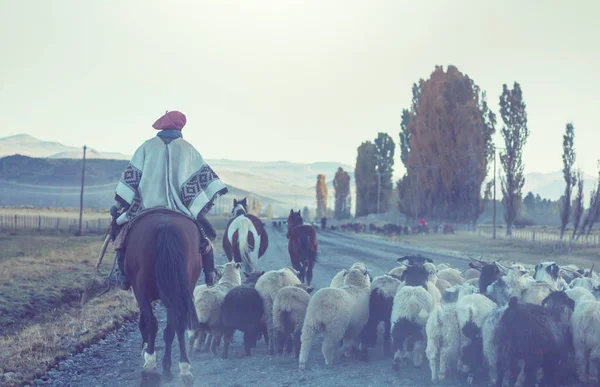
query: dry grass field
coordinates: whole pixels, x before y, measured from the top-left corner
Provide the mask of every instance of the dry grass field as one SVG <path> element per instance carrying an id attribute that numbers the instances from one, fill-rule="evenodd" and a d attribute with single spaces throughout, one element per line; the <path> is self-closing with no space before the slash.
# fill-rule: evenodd
<path id="1" fill-rule="evenodd" d="M 60 217 L 78 219 L 79 217 L 79 208 L 64 208 L 42 207 L 25 206 L 13 207 L 2 206 L 0 209 L 0 215 L 18 215 L 35 216 L 42 215 L 40 216 Z M 91 209 L 85 208 L 83 212 L 83 219 L 88 220 L 100 218 L 110 218 L 109 209 Z"/>
<path id="2" fill-rule="evenodd" d="M 571 263 L 581 267 L 590 267 L 593 262 L 600 262 L 600 247 L 573 249 L 563 248 L 555 245 L 535 243 L 521 239 L 509 239 L 502 236 L 503 230 L 498 230 L 497 239 L 492 239 L 490 235 L 481 235 L 464 231 L 448 235 L 439 234 L 421 235 L 408 235 L 393 239 L 404 245 L 422 248 L 429 248 L 438 251 L 470 256 L 487 260 L 500 259 L 504 262 L 520 262 L 526 264 L 535 264 L 545 260 L 555 261 L 560 264 L 567 264 Z M 383 238 L 378 236 L 370 236 L 368 237 Z"/>
<path id="3" fill-rule="evenodd" d="M 40 376 L 57 362 L 99 340 L 128 320 L 136 318 L 138 308 L 132 293 L 114 289 L 99 297 L 93 297 L 84 306 L 80 305 L 81 294 L 90 280 L 103 240 L 102 234 L 77 236 L 65 231 L 4 230 L 0 234 L 0 385 L 22 385 L 23 381 L 32 380 Z M 114 251 L 109 246 L 93 286 L 93 295 L 99 295 L 107 287 L 103 282 L 113 265 Z M 21 209 L 44 215 L 53 214 L 75 215 L 74 211 L 47 209 Z M 212 218 L 211 222 L 217 231 L 224 230 L 227 218 Z M 15 209 L 4 209 L 14 215 Z"/>

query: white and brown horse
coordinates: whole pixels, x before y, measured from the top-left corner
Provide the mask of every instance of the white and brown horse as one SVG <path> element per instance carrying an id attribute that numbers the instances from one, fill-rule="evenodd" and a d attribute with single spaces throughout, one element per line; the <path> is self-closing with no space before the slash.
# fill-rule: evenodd
<path id="1" fill-rule="evenodd" d="M 263 256 L 267 249 L 268 245 L 268 235 L 261 220 L 257 217 L 247 213 L 247 200 L 245 198 L 240 201 L 234 199 L 233 203 L 232 216 L 227 225 L 223 238 L 223 248 L 230 262 L 233 261 L 242 263 L 244 272 L 248 274 L 252 272 L 258 271 L 258 259 Z"/>

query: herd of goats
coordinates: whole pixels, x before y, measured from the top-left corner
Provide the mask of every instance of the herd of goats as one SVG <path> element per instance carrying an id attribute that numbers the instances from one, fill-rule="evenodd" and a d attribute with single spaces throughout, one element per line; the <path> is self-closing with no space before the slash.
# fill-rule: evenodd
<path id="1" fill-rule="evenodd" d="M 297 271 L 287 268 L 257 273 L 243 273 L 241 263 L 230 262 L 219 267 L 219 280 L 213 286 L 198 285 L 193 293 L 200 327 L 191 332 L 189 345 L 190 359 L 195 346 L 204 346 L 216 355 L 222 338 L 224 342 L 222 356 L 226 358 L 235 330 L 242 331 L 246 356 L 263 336 L 271 354 L 295 354 L 301 371 L 305 369 L 313 340 L 323 335 L 322 352 L 326 365 L 332 365 L 338 356 L 368 361 L 368 348 L 374 348 L 380 335 L 379 324 L 383 323 L 383 353 L 392 360 L 393 368 L 420 367 L 428 360 L 432 382 L 443 382 L 449 376 L 463 378 L 469 384 L 488 380 L 492 385 L 501 386 L 506 378 L 510 386 L 560 386 L 577 379 L 584 384 L 597 385 L 600 359 L 600 279 L 593 269 L 583 269 L 570 265 L 560 267 L 554 262 L 543 262 L 532 267 L 519 264 L 505 266 L 497 262 L 472 261 L 464 273 L 444 263 L 434 264 L 432 260 L 421 255 L 411 255 L 400 258 L 387 274 L 372 278 L 366 265 L 360 262 L 338 272 L 327 287 L 314 291 L 299 280 Z"/>

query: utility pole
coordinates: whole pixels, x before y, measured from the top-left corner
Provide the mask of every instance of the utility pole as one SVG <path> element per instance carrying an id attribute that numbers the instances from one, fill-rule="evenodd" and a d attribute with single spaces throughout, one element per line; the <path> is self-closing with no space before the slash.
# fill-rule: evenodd
<path id="1" fill-rule="evenodd" d="M 377 171 L 378 177 L 378 181 L 377 206 L 377 214 L 381 213 L 380 212 L 380 198 L 381 194 L 380 190 L 381 178 L 381 172 L 379 171 Z"/>
<path id="2" fill-rule="evenodd" d="M 493 174 L 494 172 L 493 188 L 494 192 L 493 193 L 493 238 L 495 241 L 496 237 L 496 149 L 494 146 L 494 153 Z"/>
<path id="3" fill-rule="evenodd" d="M 83 154 L 82 173 L 81 182 L 80 203 L 79 223 L 79 227 L 77 235 L 80 236 L 82 235 L 82 222 L 83 200 L 84 184 L 85 168 L 86 148 L 85 144 L 83 147 Z"/>
<path id="4" fill-rule="evenodd" d="M 493 191 L 494 189 L 493 196 L 493 239 L 496 239 L 496 180 L 497 176 L 496 167 L 496 153 L 497 149 L 507 150 L 505 149 L 507 148 L 496 148 L 494 145 L 494 165 L 493 170 L 494 170 Z"/>

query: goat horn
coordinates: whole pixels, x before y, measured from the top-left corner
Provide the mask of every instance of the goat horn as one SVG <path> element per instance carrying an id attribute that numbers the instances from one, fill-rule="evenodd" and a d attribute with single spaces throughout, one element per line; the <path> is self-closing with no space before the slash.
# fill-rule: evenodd
<path id="1" fill-rule="evenodd" d="M 501 269 L 505 272 L 505 274 L 508 272 L 508 268 L 501 264 L 497 261 L 494 263 Z"/>
<path id="2" fill-rule="evenodd" d="M 584 276 L 576 271 L 566 268 L 561 268 L 560 270 L 570 273 L 580 278 Z"/>

